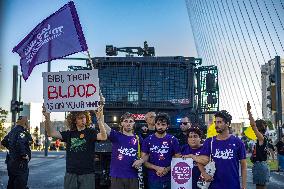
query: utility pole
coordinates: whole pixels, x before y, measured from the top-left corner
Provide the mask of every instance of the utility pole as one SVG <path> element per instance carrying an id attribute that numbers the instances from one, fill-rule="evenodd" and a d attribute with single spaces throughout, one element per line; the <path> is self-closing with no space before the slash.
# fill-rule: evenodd
<path id="1" fill-rule="evenodd" d="M 12 116 L 12 129 L 15 125 L 16 121 L 17 111 L 14 111 L 12 110 L 13 102 L 16 102 L 17 100 L 18 92 L 17 94 L 18 90 L 18 67 L 19 66 L 15 65 L 13 67 L 13 81 L 12 96 L 11 108 Z"/>
<path id="2" fill-rule="evenodd" d="M 279 140 L 282 136 L 282 103 L 281 86 L 281 61 L 280 56 L 276 56 L 275 59 L 275 71 L 274 69 L 275 74 L 275 78 L 276 90 L 275 89 L 276 97 L 276 116 L 275 114 L 276 125 L 278 129 L 278 138 Z"/>
<path id="3" fill-rule="evenodd" d="M 45 145 L 44 154 L 46 158 L 48 155 L 48 137 L 46 129 L 45 131 Z M 51 70 L 51 61 L 48 61 L 48 67 L 47 71 L 50 72 Z"/>

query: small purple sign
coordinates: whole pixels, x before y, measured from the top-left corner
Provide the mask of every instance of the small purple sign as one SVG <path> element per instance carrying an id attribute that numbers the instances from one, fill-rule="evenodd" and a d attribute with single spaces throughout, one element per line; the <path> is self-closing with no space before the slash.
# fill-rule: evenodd
<path id="1" fill-rule="evenodd" d="M 192 175 L 191 174 L 191 168 L 187 163 L 183 162 L 180 162 L 178 163 L 173 167 L 172 172 L 172 176 L 175 182 L 179 184 L 186 184 L 184 183 L 188 182 Z"/>

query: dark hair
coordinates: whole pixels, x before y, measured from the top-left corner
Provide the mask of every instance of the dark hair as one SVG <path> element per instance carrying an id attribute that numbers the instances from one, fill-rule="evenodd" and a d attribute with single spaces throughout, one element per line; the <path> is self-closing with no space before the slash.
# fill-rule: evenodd
<path id="1" fill-rule="evenodd" d="M 261 119 L 257 119 L 256 122 L 255 120 L 256 126 L 259 132 L 261 132 L 262 134 L 266 134 L 265 133 L 267 129 L 267 122 L 266 121 Z"/>
<path id="2" fill-rule="evenodd" d="M 215 117 L 219 117 L 224 119 L 223 120 L 226 122 L 224 123 L 228 123 L 229 126 L 231 124 L 232 116 L 229 114 L 230 113 L 225 110 L 220 110 L 222 111 L 219 111 L 215 113 Z"/>
<path id="3" fill-rule="evenodd" d="M 135 122 L 135 119 L 132 113 L 128 112 L 124 113 L 120 118 L 120 123 L 124 121 L 125 119 L 132 118 Z"/>
<path id="4" fill-rule="evenodd" d="M 187 136 L 189 136 L 189 133 L 192 132 L 197 134 L 197 136 L 198 134 L 201 139 L 203 134 L 202 131 L 197 127 L 190 127 L 187 131 Z"/>
<path id="5" fill-rule="evenodd" d="M 168 114 L 166 113 L 158 113 L 155 118 L 155 123 L 159 122 L 157 121 L 166 122 L 168 126 L 169 124 L 170 126 L 170 119 Z"/>

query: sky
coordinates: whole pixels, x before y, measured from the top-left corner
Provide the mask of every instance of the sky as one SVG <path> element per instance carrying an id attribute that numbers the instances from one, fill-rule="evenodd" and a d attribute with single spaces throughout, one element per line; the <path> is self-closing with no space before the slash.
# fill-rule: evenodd
<path id="1" fill-rule="evenodd" d="M 105 56 L 105 45 L 113 45 L 117 47 L 138 46 L 142 47 L 145 40 L 148 41 L 149 46 L 155 46 L 156 56 L 184 56 L 197 57 L 197 54 L 187 12 L 186 5 L 184 0 L 142 0 L 138 1 L 130 0 L 74 0 L 75 4 L 87 43 L 91 56 Z M 0 7 L 0 107 L 4 107 L 6 110 L 10 110 L 10 103 L 12 96 L 12 71 L 13 65 L 18 65 L 20 75 L 20 58 L 17 53 L 12 53 L 12 49 L 40 22 L 68 2 L 65 0 L 2 0 Z M 47 64 L 42 64 L 35 67 L 31 75 L 27 81 L 22 83 L 22 100 L 24 103 L 35 102 L 43 102 L 42 81 L 42 72 L 47 72 Z M 51 62 L 51 71 L 66 71 L 69 65 L 84 65 L 86 62 L 60 60 L 56 60 Z M 52 119 L 60 120 L 64 119 L 64 113 L 52 113 Z M 82 57 L 87 58 L 85 53 L 78 53 L 69 57 Z"/>

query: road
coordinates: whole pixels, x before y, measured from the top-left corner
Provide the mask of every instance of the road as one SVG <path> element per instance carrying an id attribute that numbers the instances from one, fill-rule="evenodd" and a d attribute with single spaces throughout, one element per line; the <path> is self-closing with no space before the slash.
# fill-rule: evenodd
<path id="1" fill-rule="evenodd" d="M 29 164 L 30 172 L 29 176 L 28 185 L 30 189 L 62 189 L 63 187 L 63 183 L 65 171 L 65 160 L 64 156 L 65 152 L 50 152 L 48 157 L 44 157 L 42 152 L 33 152 L 33 157 Z M 1 181 L 5 187 L 7 184 L 8 178 L 6 170 L 6 166 L 4 162 L 5 153 L 0 153 L 0 171 Z"/>
<path id="2" fill-rule="evenodd" d="M 65 157 L 64 159 L 65 152 L 49 152 L 49 157 L 44 157 L 42 152 L 33 152 L 33 157 L 30 163 L 29 162 L 30 172 L 28 184 L 30 189 L 62 189 L 64 180 L 65 168 Z M 272 172 L 270 181 L 271 181 L 268 185 L 267 189 L 284 189 L 284 173 Z M 6 165 L 4 164 L 5 154 L 6 153 L 0 152 L 0 181 L 6 186 L 8 179 L 6 169 Z M 248 169 L 248 173 L 247 188 L 250 189 L 255 189 L 252 183 L 252 176 L 251 169 Z M 95 189 L 99 189 L 98 187 Z"/>

